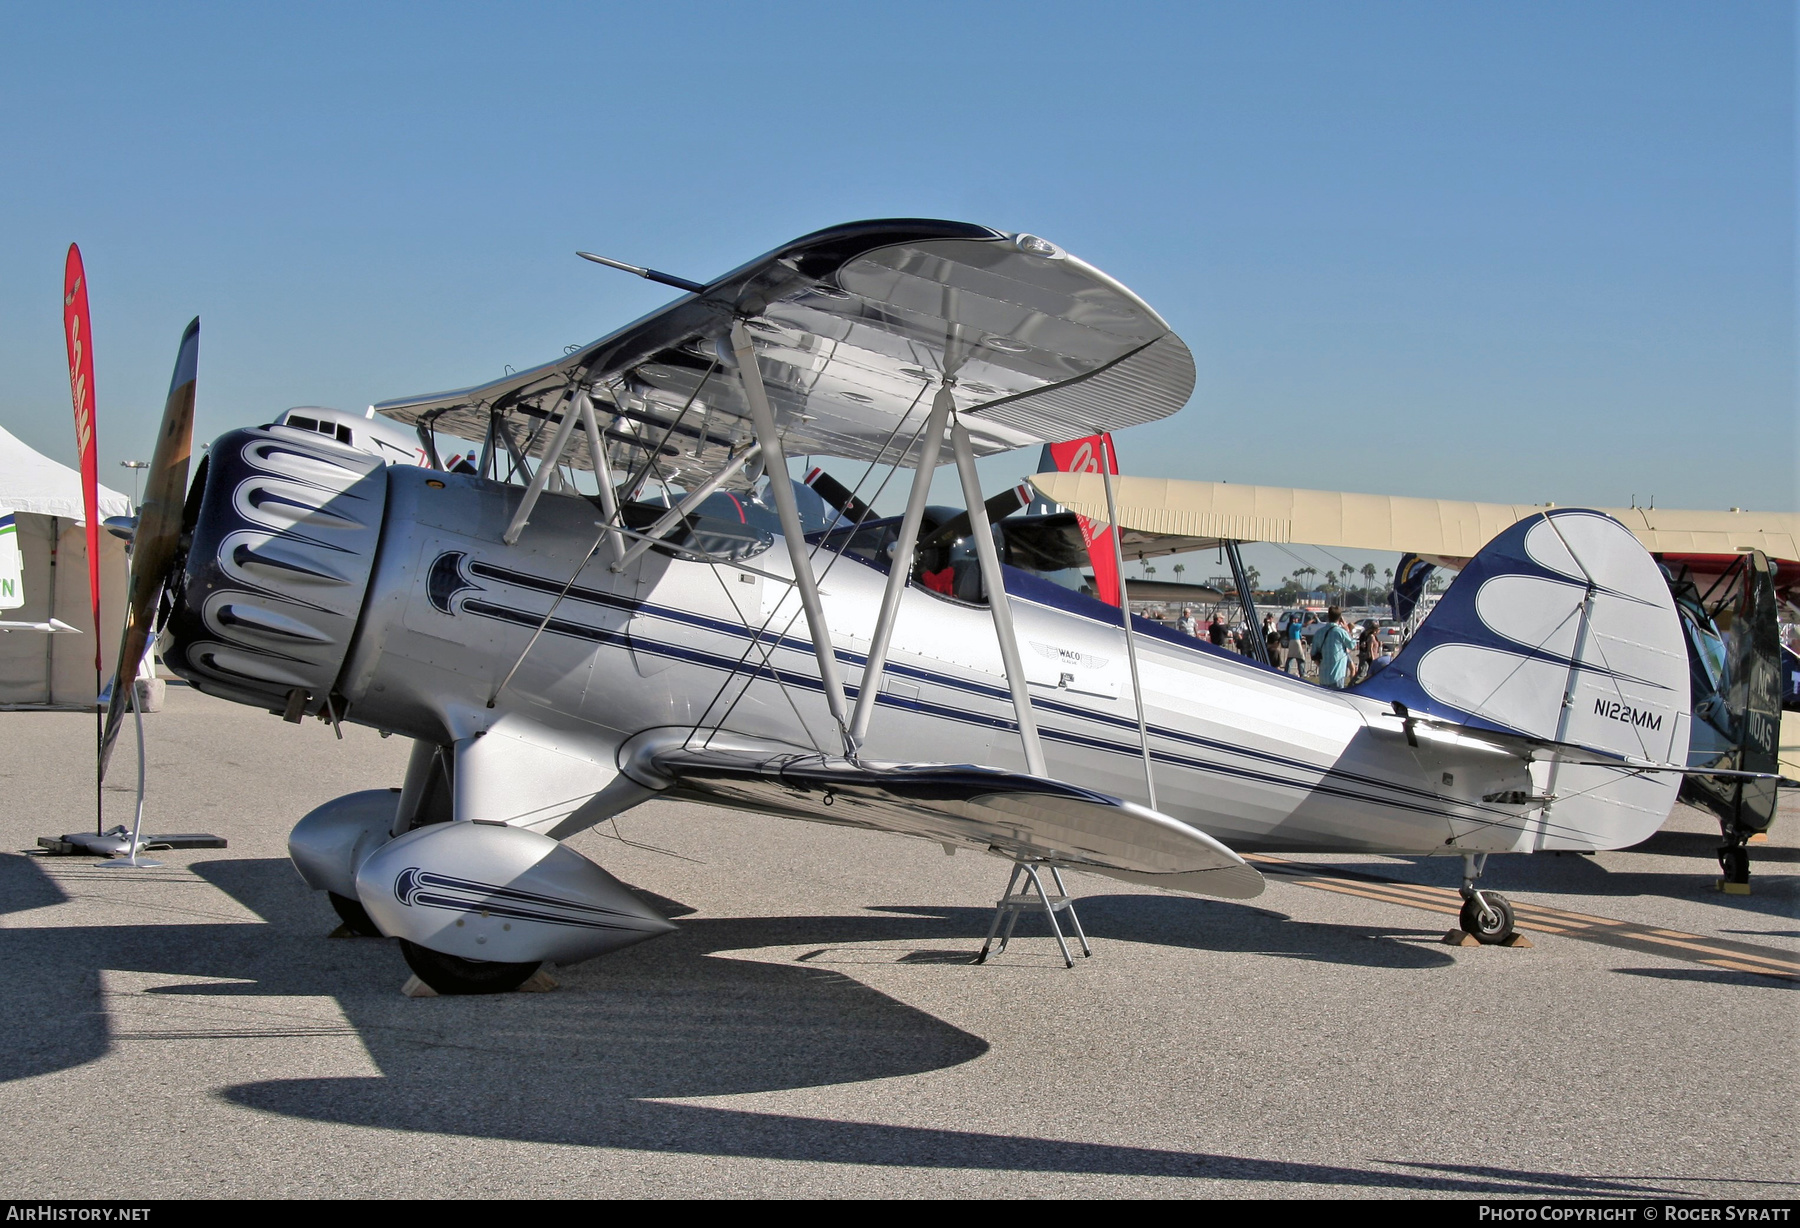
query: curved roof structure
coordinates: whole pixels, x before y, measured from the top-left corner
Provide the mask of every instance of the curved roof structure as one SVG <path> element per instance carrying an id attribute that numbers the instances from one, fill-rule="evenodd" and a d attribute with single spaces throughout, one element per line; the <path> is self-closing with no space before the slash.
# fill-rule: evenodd
<path id="1" fill-rule="evenodd" d="M 1119 520 L 1126 529 L 1174 537 L 1310 544 L 1324 547 L 1418 553 L 1448 559 L 1467 559 L 1510 525 L 1545 510 L 1544 506 L 1486 503 L 1198 481 L 1119 476 L 1114 481 Z M 1725 556 L 1754 548 L 1781 562 L 1800 560 L 1800 514 L 1789 512 L 1715 511 L 1633 508 L 1597 509 L 1624 523 L 1651 553 Z M 1103 480 L 1098 474 L 1042 473 L 1029 480 L 1046 498 L 1093 520 L 1108 521 Z"/>

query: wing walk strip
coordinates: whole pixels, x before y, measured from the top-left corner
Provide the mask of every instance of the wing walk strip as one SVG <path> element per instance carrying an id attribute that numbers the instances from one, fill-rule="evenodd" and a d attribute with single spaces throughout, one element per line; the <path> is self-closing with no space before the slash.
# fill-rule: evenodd
<path id="1" fill-rule="evenodd" d="M 1736 971 L 1800 981 L 1800 958 L 1776 949 L 1573 912 L 1511 899 L 1519 928 Z M 1462 902 L 1458 891 L 1391 880 L 1334 867 L 1294 862 L 1266 855 L 1248 854 L 1244 857 L 1264 871 L 1300 885 L 1450 915 L 1459 914 Z"/>

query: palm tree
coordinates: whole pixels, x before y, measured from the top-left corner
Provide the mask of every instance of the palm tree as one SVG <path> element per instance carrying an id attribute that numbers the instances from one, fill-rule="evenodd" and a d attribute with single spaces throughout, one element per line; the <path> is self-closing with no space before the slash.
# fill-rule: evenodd
<path id="1" fill-rule="evenodd" d="M 1185 570 L 1185 563 L 1177 563 L 1173 565 L 1173 570 L 1179 584 L 1182 575 Z"/>
<path id="2" fill-rule="evenodd" d="M 1376 567 L 1371 563 L 1366 563 L 1361 569 L 1361 573 L 1365 581 L 1365 587 L 1364 602 L 1367 603 L 1369 599 L 1367 590 L 1372 588 L 1374 579 L 1377 573 Z"/>

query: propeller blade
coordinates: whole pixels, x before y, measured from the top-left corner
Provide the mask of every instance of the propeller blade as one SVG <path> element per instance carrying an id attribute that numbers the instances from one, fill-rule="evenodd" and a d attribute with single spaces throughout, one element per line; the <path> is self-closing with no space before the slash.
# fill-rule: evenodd
<path id="1" fill-rule="evenodd" d="M 1032 500 L 1032 493 L 1026 485 L 1022 484 L 983 501 L 990 525 L 996 523 L 1028 506 Z M 969 533 L 973 524 L 967 511 L 955 515 L 918 544 L 917 549 L 921 551 L 949 544 Z"/>
<path id="2" fill-rule="evenodd" d="M 803 479 L 804 484 L 820 496 L 822 500 L 841 514 L 842 519 L 839 523 L 858 525 L 873 515 L 873 510 L 850 490 L 821 468 L 815 467 Z"/>
<path id="3" fill-rule="evenodd" d="M 128 604 L 99 753 L 99 772 L 102 780 L 144 654 L 167 571 L 177 552 L 187 488 L 197 381 L 199 319 L 195 317 L 183 334 L 136 524 L 128 590 Z"/>

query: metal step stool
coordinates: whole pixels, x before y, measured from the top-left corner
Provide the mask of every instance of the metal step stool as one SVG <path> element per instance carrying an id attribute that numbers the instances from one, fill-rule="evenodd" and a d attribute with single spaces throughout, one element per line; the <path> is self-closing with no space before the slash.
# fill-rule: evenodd
<path id="1" fill-rule="evenodd" d="M 1055 896 L 1045 892 L 1037 864 L 1016 861 L 1010 876 L 1005 893 L 997 903 L 994 919 L 980 953 L 972 963 L 984 964 L 999 933 L 998 953 L 1004 953 L 1021 913 L 1035 909 L 1042 910 L 1058 943 L 1066 967 L 1073 968 L 1071 953 L 1056 915 L 1060 911 L 1066 911 L 1085 957 L 1091 957 L 1092 953 L 1072 901 L 1056 866 L 1046 866 L 1052 877 L 1056 891 Z M 1022 876 L 1026 879 L 1023 889 L 1015 893 L 1014 888 Z M 1002 920 L 1006 922 L 1004 932 L 1000 933 Z"/>

